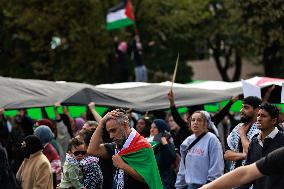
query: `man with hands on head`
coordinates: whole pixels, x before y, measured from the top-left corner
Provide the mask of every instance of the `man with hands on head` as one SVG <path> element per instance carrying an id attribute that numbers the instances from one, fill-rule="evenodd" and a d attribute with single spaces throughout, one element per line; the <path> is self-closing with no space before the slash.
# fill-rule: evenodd
<path id="1" fill-rule="evenodd" d="M 113 110 L 105 115 L 100 121 L 98 126 L 91 139 L 87 152 L 100 158 L 112 158 L 113 168 L 113 180 L 112 187 L 116 189 L 130 188 L 134 188 L 138 189 L 143 188 L 162 188 L 161 180 L 159 174 L 153 151 L 150 144 L 134 129 L 129 127 L 129 120 L 127 114 L 122 110 Z M 111 143 L 102 143 L 102 137 L 104 128 L 105 128 L 113 142 Z"/>

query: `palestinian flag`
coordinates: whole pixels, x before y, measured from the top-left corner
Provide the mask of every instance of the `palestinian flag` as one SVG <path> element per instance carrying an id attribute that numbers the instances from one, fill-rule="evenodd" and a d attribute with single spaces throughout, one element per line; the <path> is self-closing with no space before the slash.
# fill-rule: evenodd
<path id="1" fill-rule="evenodd" d="M 112 30 L 122 28 L 134 24 L 134 19 L 133 8 L 130 0 L 123 0 L 119 5 L 112 8 L 108 11 L 107 18 L 107 24 L 106 26 L 107 30 Z"/>
<path id="2" fill-rule="evenodd" d="M 140 174 L 148 185 L 150 189 L 163 189 L 163 187 L 159 173 L 156 161 L 153 150 L 151 146 L 144 137 L 142 137 L 139 133 L 134 130 L 135 131 L 135 135 L 134 137 L 127 148 L 123 149 L 118 153 L 127 164 Z"/>

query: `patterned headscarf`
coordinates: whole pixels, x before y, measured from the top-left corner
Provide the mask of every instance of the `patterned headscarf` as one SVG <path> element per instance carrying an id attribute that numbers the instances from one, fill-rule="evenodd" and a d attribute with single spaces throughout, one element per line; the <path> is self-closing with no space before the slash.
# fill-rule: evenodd
<path id="1" fill-rule="evenodd" d="M 204 114 L 207 120 L 208 128 L 209 129 L 213 130 L 217 137 L 218 135 L 219 137 L 219 133 L 217 128 L 213 122 L 212 122 L 210 114 L 206 111 L 202 111 L 204 110 L 200 111 L 203 115 Z"/>

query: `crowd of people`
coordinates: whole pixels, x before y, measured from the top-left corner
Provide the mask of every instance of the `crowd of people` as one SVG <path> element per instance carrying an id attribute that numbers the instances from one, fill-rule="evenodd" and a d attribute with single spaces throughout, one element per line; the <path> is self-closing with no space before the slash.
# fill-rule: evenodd
<path id="1" fill-rule="evenodd" d="M 189 107 L 187 113 L 182 116 L 178 113 L 174 98 L 174 94 L 172 90 L 168 94 L 170 112 L 148 112 L 144 115 L 133 112 L 131 110 L 113 109 L 101 117 L 96 111 L 94 101 L 88 104 L 87 112 L 76 118 L 71 118 L 67 107 L 63 107 L 63 113 L 58 112 L 59 102 L 54 105 L 55 120 L 50 119 L 42 107 L 43 120 L 32 120 L 24 109 L 19 110 L 15 117 L 5 117 L 4 109 L 0 109 L 0 184 L 1 188 L 18 188 L 29 189 L 33 188 L 68 189 L 74 188 L 85 189 L 130 189 L 134 188 L 165 189 L 195 189 L 200 188 L 204 189 L 237 188 L 272 189 L 284 188 L 284 169 L 282 161 L 284 149 L 283 116 L 279 108 L 254 96 L 250 96 L 243 99 L 239 123 L 235 116 L 229 112 L 230 108 L 239 97 L 233 97 L 223 109 L 211 116 L 201 105 Z"/>

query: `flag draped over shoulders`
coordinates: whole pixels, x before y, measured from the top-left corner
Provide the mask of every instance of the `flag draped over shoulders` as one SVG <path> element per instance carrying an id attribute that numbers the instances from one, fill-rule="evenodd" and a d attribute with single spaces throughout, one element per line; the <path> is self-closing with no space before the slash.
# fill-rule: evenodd
<path id="1" fill-rule="evenodd" d="M 132 4 L 130 0 L 123 0 L 120 4 L 108 10 L 107 19 L 107 24 L 106 26 L 107 30 L 112 30 L 117 29 L 131 25 L 135 24 L 134 23 L 134 17 Z"/>
<path id="2" fill-rule="evenodd" d="M 141 136 L 137 131 L 135 135 L 135 136 L 128 147 L 122 150 L 118 153 L 127 164 L 140 174 L 148 185 L 150 189 L 161 189 L 163 188 L 156 161 L 153 150 L 151 146 L 146 140 L 145 138 Z"/>

